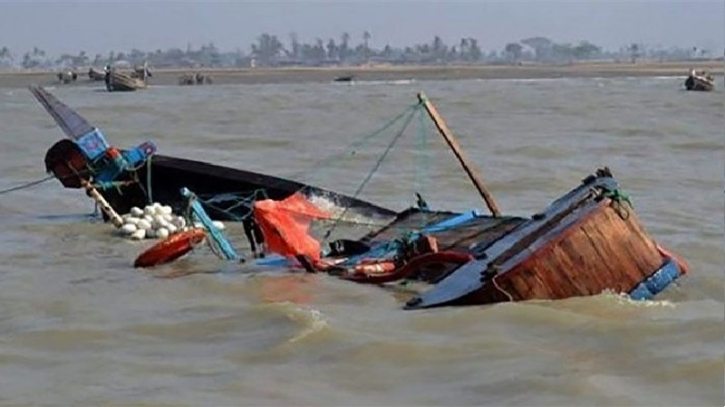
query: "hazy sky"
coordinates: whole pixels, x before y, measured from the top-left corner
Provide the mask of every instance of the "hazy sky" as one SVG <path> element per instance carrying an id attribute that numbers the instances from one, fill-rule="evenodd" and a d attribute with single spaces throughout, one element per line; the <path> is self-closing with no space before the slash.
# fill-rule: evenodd
<path id="1" fill-rule="evenodd" d="M 275 35 L 285 44 L 289 44 L 289 34 L 294 31 L 302 42 L 312 42 L 318 37 L 339 39 L 343 32 L 348 32 L 354 45 L 360 43 L 364 30 L 371 33 L 371 47 L 382 48 L 386 43 L 394 47 L 429 42 L 437 34 L 449 45 L 457 44 L 463 36 L 476 38 L 484 51 L 501 50 L 506 43 L 534 36 L 545 36 L 559 43 L 587 40 L 612 51 L 636 41 L 649 46 L 706 48 L 721 56 L 725 44 L 725 0 L 647 1 L 483 1 L 405 1 L 399 0 L 377 1 L 157 1 L 64 1 L 0 0 L 0 47 L 7 46 L 17 55 L 37 46 L 56 56 L 63 52 L 76 53 L 81 50 L 106 55 L 110 50 L 125 51 L 136 48 L 146 51 L 176 47 L 184 49 L 189 44 L 196 48 L 202 44 L 211 42 L 224 51 L 240 49 L 248 53 L 250 44 L 263 32 Z"/>

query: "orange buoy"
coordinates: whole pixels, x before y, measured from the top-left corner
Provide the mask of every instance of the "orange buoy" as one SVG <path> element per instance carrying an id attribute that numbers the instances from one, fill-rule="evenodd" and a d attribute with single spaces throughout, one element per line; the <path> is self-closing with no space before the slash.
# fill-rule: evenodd
<path id="1" fill-rule="evenodd" d="M 172 234 L 162 241 L 156 244 L 138 256 L 134 263 L 134 267 L 151 267 L 171 262 L 192 250 L 194 246 L 202 242 L 205 237 L 205 230 L 200 228 L 196 228 L 187 231 L 179 232 Z"/>
<path id="2" fill-rule="evenodd" d="M 377 261 L 365 260 L 353 268 L 354 274 L 362 274 L 364 275 L 389 273 L 395 270 L 396 266 L 393 261 Z"/>
<path id="3" fill-rule="evenodd" d="M 344 279 L 362 283 L 380 284 L 390 282 L 409 277 L 422 267 L 430 264 L 443 263 L 449 263 L 462 265 L 470 261 L 474 258 L 471 254 L 451 251 L 443 251 L 441 252 L 427 253 L 414 258 L 403 266 L 396 270 L 394 269 L 389 272 L 385 273 L 370 274 L 358 273 L 342 277 Z"/>

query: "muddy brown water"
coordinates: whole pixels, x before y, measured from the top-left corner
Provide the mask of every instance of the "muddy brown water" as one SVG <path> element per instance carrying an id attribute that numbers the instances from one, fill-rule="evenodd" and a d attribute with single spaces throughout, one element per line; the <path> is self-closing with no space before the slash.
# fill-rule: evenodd
<path id="1" fill-rule="evenodd" d="M 327 277 L 224 263 L 204 248 L 156 272 L 140 272 L 132 268 L 133 259 L 151 243 L 125 241 L 92 215 L 93 206 L 83 194 L 52 181 L 0 196 L 0 405 L 289 405 L 372 406 L 407 405 L 646 406 L 723 405 L 723 262 L 723 92 L 695 93 L 683 91 L 681 77 L 520 80 L 376 81 L 350 84 L 298 83 L 185 87 L 156 85 L 137 93 L 108 93 L 92 86 L 55 88 L 50 91 L 102 129 L 113 144 L 123 147 L 153 139 L 160 152 L 298 179 L 353 194 L 391 138 L 372 141 L 341 159 L 320 167 L 319 160 L 370 134 L 415 101 L 416 92 L 425 90 L 480 170 L 504 213 L 525 216 L 539 211 L 598 167 L 608 165 L 632 199 L 642 224 L 658 242 L 686 259 L 692 271 L 652 301 L 634 303 L 615 293 L 566 300 L 500 304 L 492 306 L 403 311 L 399 293 Z M 484 206 L 438 136 L 412 128 L 391 153 L 359 196 L 398 210 L 414 203 L 415 192 L 420 190 L 433 208 L 463 210 Z M 44 177 L 43 154 L 63 134 L 25 88 L 0 87 L 0 190 Z M 194 271 L 201 273 L 178 279 L 155 278 L 157 272 Z M 247 248 L 237 224 L 228 223 L 229 235 L 240 248 Z"/>

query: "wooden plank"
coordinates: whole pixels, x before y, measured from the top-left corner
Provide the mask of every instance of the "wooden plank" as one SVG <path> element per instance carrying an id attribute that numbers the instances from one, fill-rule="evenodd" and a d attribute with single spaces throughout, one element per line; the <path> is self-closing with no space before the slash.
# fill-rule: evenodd
<path id="1" fill-rule="evenodd" d="M 421 91 L 418 95 L 419 100 L 423 105 L 439 131 L 451 149 L 483 199 L 494 217 L 500 217 L 501 213 L 493 197 L 483 183 L 482 177 L 479 170 L 472 164 L 471 164 L 453 135 L 440 115 L 435 107 L 425 95 Z"/>

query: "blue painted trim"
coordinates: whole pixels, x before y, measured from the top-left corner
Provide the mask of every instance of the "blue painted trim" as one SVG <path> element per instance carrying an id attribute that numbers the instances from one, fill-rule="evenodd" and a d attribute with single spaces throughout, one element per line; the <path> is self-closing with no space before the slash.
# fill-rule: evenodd
<path id="1" fill-rule="evenodd" d="M 424 227 L 419 231 L 412 234 L 411 238 L 415 239 L 422 235 L 441 231 L 455 227 L 470 221 L 481 215 L 477 210 L 471 210 L 457 215 L 437 223 Z M 345 266 L 355 265 L 364 258 L 371 258 L 382 259 L 391 254 L 397 252 L 399 244 L 394 241 L 387 241 L 373 246 L 369 251 L 349 258 L 340 265 Z"/>
<path id="2" fill-rule="evenodd" d="M 480 213 L 476 210 L 470 210 L 454 217 L 429 226 L 425 227 L 421 230 L 421 233 L 433 233 L 445 230 L 462 224 L 472 220 L 480 216 Z"/>
<path id="3" fill-rule="evenodd" d="M 664 265 L 649 277 L 637 285 L 634 289 L 630 291 L 629 296 L 635 300 L 650 300 L 660 293 L 683 273 L 676 261 L 672 258 L 668 258 Z"/>
<path id="4" fill-rule="evenodd" d="M 264 258 L 255 259 L 253 263 L 256 266 L 265 267 L 280 268 L 285 267 L 289 265 L 289 259 L 279 255 L 269 255 Z"/>
<path id="5" fill-rule="evenodd" d="M 91 162 L 103 155 L 106 150 L 110 147 L 106 141 L 100 129 L 94 128 L 92 131 L 78 138 L 75 142 Z"/>
<path id="6" fill-rule="evenodd" d="M 239 256 L 233 248 L 231 244 L 225 236 L 213 223 L 202 207 L 200 203 L 195 199 L 195 195 L 184 186 L 181 190 L 181 195 L 190 200 L 190 206 L 193 213 L 205 227 L 213 239 L 217 244 L 225 257 L 229 260 L 243 260 L 243 258 Z"/>

